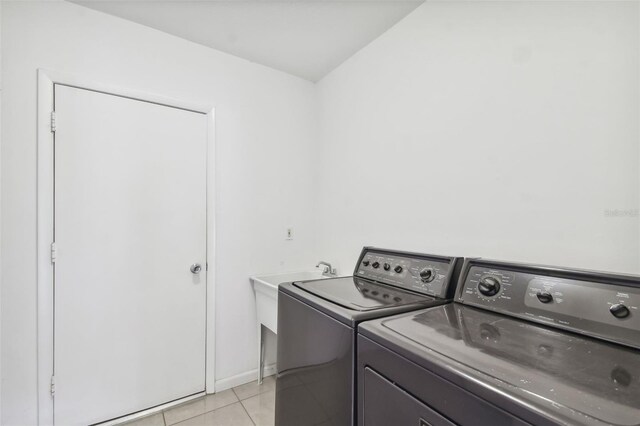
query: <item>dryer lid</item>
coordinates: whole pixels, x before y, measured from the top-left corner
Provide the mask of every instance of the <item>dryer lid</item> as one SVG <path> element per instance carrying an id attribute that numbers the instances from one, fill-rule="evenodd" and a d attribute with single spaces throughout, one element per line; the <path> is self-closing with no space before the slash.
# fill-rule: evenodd
<path id="1" fill-rule="evenodd" d="M 382 320 L 382 327 L 409 340 L 414 347 L 443 356 L 446 361 L 458 366 L 491 388 L 517 395 L 518 399 L 565 418 L 576 424 L 594 424 L 637 425 L 640 418 L 640 351 L 598 340 L 454 303 Z"/>

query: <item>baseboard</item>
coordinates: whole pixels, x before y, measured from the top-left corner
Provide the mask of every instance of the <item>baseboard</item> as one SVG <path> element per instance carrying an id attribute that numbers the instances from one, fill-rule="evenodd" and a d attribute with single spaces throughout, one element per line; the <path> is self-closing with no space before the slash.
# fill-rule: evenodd
<path id="1" fill-rule="evenodd" d="M 258 369 L 253 369 L 227 378 L 216 380 L 215 385 L 215 391 L 217 392 L 232 388 L 240 385 L 252 382 L 257 380 Z M 267 377 L 276 374 L 276 364 L 272 364 L 264 367 L 264 377 Z"/>
<path id="2" fill-rule="evenodd" d="M 98 424 L 98 426 L 113 426 L 131 422 L 140 418 L 146 417 L 156 413 L 161 412 L 170 408 L 204 396 L 205 392 L 200 393 L 196 394 L 154 407 L 148 409 L 124 416 Z"/>

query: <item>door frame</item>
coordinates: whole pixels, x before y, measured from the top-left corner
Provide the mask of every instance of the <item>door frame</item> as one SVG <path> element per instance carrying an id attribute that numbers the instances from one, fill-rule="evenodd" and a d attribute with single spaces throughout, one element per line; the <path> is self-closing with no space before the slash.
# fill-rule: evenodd
<path id="1" fill-rule="evenodd" d="M 92 81 L 81 76 L 42 69 L 38 69 L 37 132 L 37 309 L 38 425 L 54 425 L 54 402 L 51 391 L 54 362 L 54 320 L 53 265 L 51 261 L 51 244 L 53 240 L 54 212 L 53 206 L 54 198 L 54 135 L 51 129 L 51 113 L 54 107 L 54 85 L 59 84 L 143 101 L 205 114 L 207 119 L 206 221 L 206 260 L 207 264 L 206 303 L 205 392 L 215 393 L 215 201 L 215 110 L 212 104 L 202 104 L 174 99 L 127 88 L 116 87 Z"/>

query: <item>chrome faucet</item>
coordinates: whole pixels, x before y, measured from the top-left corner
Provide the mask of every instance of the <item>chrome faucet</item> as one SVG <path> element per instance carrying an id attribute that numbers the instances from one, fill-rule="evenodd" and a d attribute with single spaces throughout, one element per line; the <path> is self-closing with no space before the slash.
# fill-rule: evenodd
<path id="1" fill-rule="evenodd" d="M 335 268 L 332 268 L 332 265 L 329 263 L 324 261 L 320 261 L 316 266 L 316 268 L 320 267 L 322 265 L 324 266 L 322 274 L 325 276 L 337 276 L 337 272 Z"/>

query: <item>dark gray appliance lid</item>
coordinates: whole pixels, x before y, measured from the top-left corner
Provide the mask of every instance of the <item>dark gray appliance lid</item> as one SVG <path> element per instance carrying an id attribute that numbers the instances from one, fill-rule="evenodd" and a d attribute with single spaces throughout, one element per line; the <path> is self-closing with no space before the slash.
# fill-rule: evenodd
<path id="1" fill-rule="evenodd" d="M 434 297 L 412 293 L 390 286 L 354 277 L 339 278 L 297 282 L 293 282 L 294 286 L 314 295 L 351 310 L 360 311 L 368 311 L 378 309 L 417 303 L 434 300 Z"/>
<path id="2" fill-rule="evenodd" d="M 381 320 L 382 328 L 409 340 L 407 347 L 417 347 L 426 354 L 435 353 L 452 365 L 454 370 L 460 371 L 496 391 L 509 394 L 543 412 L 552 413 L 552 418 L 563 418 L 572 424 L 587 424 L 638 425 L 640 421 L 640 351 L 490 312 L 454 303 Z"/>

